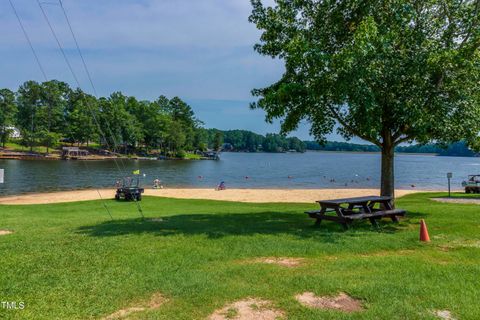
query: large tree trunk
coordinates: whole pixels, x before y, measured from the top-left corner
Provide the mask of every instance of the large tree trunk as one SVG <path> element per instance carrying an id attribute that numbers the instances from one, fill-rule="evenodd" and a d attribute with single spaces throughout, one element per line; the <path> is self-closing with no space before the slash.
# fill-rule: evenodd
<path id="1" fill-rule="evenodd" d="M 387 196 L 394 197 L 394 148 L 393 144 L 384 144 L 382 148 L 381 171 L 381 196 Z"/>

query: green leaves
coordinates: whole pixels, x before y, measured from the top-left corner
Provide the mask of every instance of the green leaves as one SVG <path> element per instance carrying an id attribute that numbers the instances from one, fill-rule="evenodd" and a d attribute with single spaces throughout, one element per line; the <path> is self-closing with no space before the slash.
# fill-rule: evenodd
<path id="1" fill-rule="evenodd" d="M 8 137 L 11 133 L 11 129 L 7 128 L 14 125 L 15 121 L 15 117 L 17 110 L 14 93 L 8 89 L 0 89 L 0 140 L 3 146 L 5 146 L 5 143 Z"/>
<path id="2" fill-rule="evenodd" d="M 38 83 L 34 81 L 26 81 L 18 90 L 16 94 L 7 89 L 0 90 L 0 130 L 4 142 L 7 132 L 3 127 L 14 125 L 21 129 L 23 138 L 22 144 L 32 147 L 40 143 L 49 147 L 56 146 L 62 138 L 71 143 L 87 143 L 98 140 L 100 144 L 115 151 L 128 153 L 135 149 L 143 148 L 149 151 L 153 149 L 164 152 L 185 150 L 192 151 L 198 148 L 205 148 L 205 139 L 198 139 L 198 133 L 202 124 L 195 116 L 190 106 L 177 97 L 171 99 L 161 96 L 155 101 L 139 101 L 134 97 L 125 96 L 120 92 L 116 92 L 107 97 L 97 98 L 84 92 L 80 89 L 72 90 L 66 83 L 55 80 L 42 83 Z"/>
<path id="3" fill-rule="evenodd" d="M 253 90 L 252 93 L 260 98 L 255 106 L 266 110 L 268 122 L 278 117 L 284 120 L 281 131 L 285 133 L 294 129 L 304 118 L 312 123 L 312 131 L 320 141 L 333 130 L 335 122 L 340 125 L 339 132 L 348 138 L 354 135 L 381 146 L 387 140 L 392 140 L 394 144 L 414 140 L 425 142 L 432 140 L 454 141 L 476 137 L 480 131 L 479 103 L 480 79 L 479 47 L 480 41 L 479 1 L 462 1 L 458 0 L 440 1 L 316 1 L 311 0 L 295 1 L 277 0 L 275 7 L 264 7 L 261 1 L 254 0 L 250 20 L 263 32 L 255 49 L 261 54 L 283 59 L 285 63 L 285 72 L 279 81 L 266 88 Z"/>

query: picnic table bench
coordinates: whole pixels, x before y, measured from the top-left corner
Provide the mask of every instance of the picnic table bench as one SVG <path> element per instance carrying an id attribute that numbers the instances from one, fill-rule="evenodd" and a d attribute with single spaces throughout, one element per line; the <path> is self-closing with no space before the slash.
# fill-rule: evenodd
<path id="1" fill-rule="evenodd" d="M 327 220 L 336 222 L 342 224 L 347 230 L 349 224 L 355 220 L 368 219 L 374 226 L 378 226 L 377 220 L 386 217 L 390 218 L 395 222 L 399 222 L 398 217 L 406 215 L 406 211 L 401 209 L 394 209 L 392 203 L 392 198 L 384 196 L 363 196 L 365 197 L 344 198 L 340 199 L 324 200 L 317 201 L 320 206 L 320 210 L 307 211 L 306 213 L 312 218 L 316 219 L 316 225 L 320 225 L 322 220 Z M 377 203 L 380 208 L 376 208 Z"/>

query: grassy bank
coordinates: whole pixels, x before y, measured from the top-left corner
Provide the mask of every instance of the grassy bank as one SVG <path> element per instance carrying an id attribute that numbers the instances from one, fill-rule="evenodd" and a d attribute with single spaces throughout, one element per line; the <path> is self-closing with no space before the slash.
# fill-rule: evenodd
<path id="1" fill-rule="evenodd" d="M 408 218 L 396 226 L 386 220 L 377 231 L 367 223 L 359 223 L 347 232 L 335 224 L 326 222 L 319 228 L 315 228 L 303 212 L 316 206 L 301 204 L 254 204 L 196 200 L 181 200 L 146 197 L 142 203 L 146 217 L 162 217 L 163 221 L 140 221 L 134 203 L 106 202 L 115 219 L 111 221 L 99 201 L 49 205 L 19 206 L 0 206 L 0 229 L 15 230 L 14 234 L 0 237 L 0 301 L 24 301 L 24 310 L 0 310 L 0 318 L 15 319 L 98 319 L 159 292 L 170 300 L 159 308 L 133 314 L 132 319 L 203 319 L 226 304 L 246 297 L 257 297 L 270 300 L 291 319 L 434 319 L 431 310 L 450 310 L 458 319 L 476 319 L 480 315 L 478 279 L 480 275 L 479 207 L 475 205 L 444 204 L 430 201 L 431 194 L 416 194 L 399 199 L 397 205 L 408 210 Z M 318 295 L 335 295 L 342 291 L 363 301 L 366 311 L 349 314 L 339 312 L 309 309 L 300 305 L 293 296 L 309 290 Z M 245 262 L 260 257 L 306 257 L 304 264 L 296 268 Z M 418 220 L 426 219 L 432 240 L 430 244 L 418 243 Z"/>

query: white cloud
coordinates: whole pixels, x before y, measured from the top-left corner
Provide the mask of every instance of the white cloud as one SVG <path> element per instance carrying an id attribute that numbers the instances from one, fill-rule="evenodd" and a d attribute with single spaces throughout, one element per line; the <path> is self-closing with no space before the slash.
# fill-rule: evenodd
<path id="1" fill-rule="evenodd" d="M 155 92 L 200 99 L 250 99 L 249 93 L 252 88 L 266 85 L 278 78 L 283 66 L 269 58 L 261 57 L 252 50 L 261 33 L 247 20 L 251 10 L 250 0 L 63 0 L 64 5 L 95 80 L 102 95 L 117 90 L 126 90 L 130 94 L 139 95 L 143 98 L 150 98 Z M 37 79 L 40 75 L 17 21 L 7 1 L 0 4 L 0 27 L 6 31 L 0 39 L 0 80 L 9 86 L 15 86 L 28 79 Z M 30 37 L 43 63 L 49 77 L 72 82 L 72 77 L 69 72 L 38 6 L 36 0 L 13 0 Z M 72 38 L 59 5 L 44 4 L 44 7 L 83 84 L 86 84 Z M 49 4 L 58 0 L 48 0 Z"/>
<path id="2" fill-rule="evenodd" d="M 176 95 L 188 100 L 207 124 L 224 128 L 245 128 L 263 133 L 278 131 L 278 123 L 271 125 L 263 124 L 263 111 L 252 111 L 248 109 L 248 102 L 254 100 L 250 95 L 251 89 L 265 86 L 280 78 L 283 68 L 280 62 L 259 55 L 253 51 L 253 46 L 258 40 L 260 33 L 248 20 L 251 9 L 250 0 L 62 0 L 90 68 L 96 87 L 101 95 L 107 95 L 114 91 L 121 91 L 129 95 L 134 95 L 141 99 L 153 99 L 162 94 L 172 97 Z M 3 31 L 0 40 L 0 86 L 15 89 L 24 81 L 32 79 L 42 81 L 41 75 L 16 19 L 7 1 L 1 1 L 0 6 L 0 27 Z M 62 80 L 74 85 L 73 79 L 66 66 L 39 8 L 36 0 L 12 0 L 39 55 L 48 77 Z M 60 7 L 53 5 L 45 5 L 48 16 L 69 56 L 84 89 L 91 92 L 79 58 Z M 305 138 L 308 134 L 304 128 L 300 135 Z M 214 107 L 208 109 L 208 99 Z M 47 2 L 54 2 L 59 0 L 43 0 Z"/>

